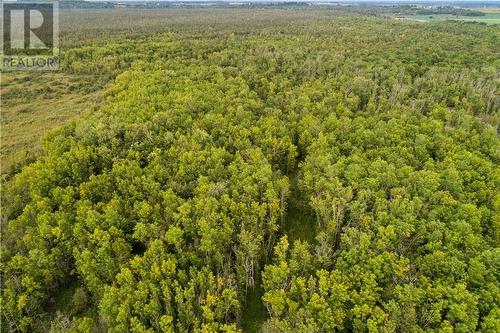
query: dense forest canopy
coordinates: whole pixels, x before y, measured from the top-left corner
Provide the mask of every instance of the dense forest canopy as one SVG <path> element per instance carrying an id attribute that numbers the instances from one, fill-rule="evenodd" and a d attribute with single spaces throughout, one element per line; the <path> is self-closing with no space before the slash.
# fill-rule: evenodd
<path id="1" fill-rule="evenodd" d="M 446 22 L 425 24 L 364 15 L 352 10 L 226 9 L 170 11 L 173 22 L 166 23 L 160 12 L 99 11 L 64 14 L 62 72 L 80 76 L 85 84 L 76 89 L 103 89 L 101 100 L 89 114 L 45 135 L 40 156 L 7 178 L 2 190 L 1 332 L 383 332 L 500 332 L 500 193 L 499 144 L 500 26 Z M 85 20 L 86 29 L 74 29 Z"/>

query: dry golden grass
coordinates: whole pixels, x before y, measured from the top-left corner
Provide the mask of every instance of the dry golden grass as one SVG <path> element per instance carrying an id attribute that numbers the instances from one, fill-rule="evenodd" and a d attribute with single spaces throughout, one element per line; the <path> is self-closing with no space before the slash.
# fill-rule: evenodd
<path id="1" fill-rule="evenodd" d="M 80 78 L 59 72 L 41 73 L 14 73 L 2 73 L 0 81 L 0 94 L 2 98 L 2 105 L 1 109 L 2 125 L 0 133 L 1 147 L 1 175 L 9 173 L 35 156 L 40 147 L 40 140 L 47 131 L 78 118 L 83 111 L 95 103 L 98 93 L 87 93 L 83 94 L 80 90 L 73 88 Z"/>

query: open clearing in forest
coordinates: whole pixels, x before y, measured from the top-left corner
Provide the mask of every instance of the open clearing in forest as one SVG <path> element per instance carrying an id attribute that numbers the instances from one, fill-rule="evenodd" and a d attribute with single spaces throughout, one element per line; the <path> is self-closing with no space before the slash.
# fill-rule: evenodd
<path id="1" fill-rule="evenodd" d="M 21 166 L 35 157 L 40 149 L 41 139 L 49 131 L 66 123 L 77 119 L 83 111 L 94 105 L 99 93 L 85 91 L 86 82 L 93 79 L 89 77 L 85 77 L 58 72 L 50 73 L 25 73 L 13 72 L 11 73 L 3 73 L 0 86 L 0 93 L 2 97 L 2 129 L 0 134 L 1 146 L 1 170 L 0 174 L 13 173 Z"/>
<path id="2" fill-rule="evenodd" d="M 411 20 L 426 22 L 445 21 L 449 20 L 456 21 L 472 22 L 483 23 L 490 25 L 500 24 L 500 13 L 486 13 L 485 16 L 459 16 L 447 14 L 420 15 L 411 15 L 403 16 L 403 18 Z"/>

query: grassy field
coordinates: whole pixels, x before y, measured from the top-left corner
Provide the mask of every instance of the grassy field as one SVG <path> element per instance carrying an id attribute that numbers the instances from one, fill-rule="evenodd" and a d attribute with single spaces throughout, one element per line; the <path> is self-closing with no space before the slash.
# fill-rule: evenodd
<path id="1" fill-rule="evenodd" d="M 404 18 L 412 20 L 427 22 L 441 21 L 452 20 L 457 21 L 472 22 L 485 23 L 489 25 L 500 24 L 500 12 L 489 12 L 484 16 L 460 16 L 444 14 L 424 15 L 412 15 L 404 16 Z"/>
<path id="2" fill-rule="evenodd" d="M 23 165 L 35 157 L 40 148 L 40 140 L 48 131 L 69 121 L 77 119 L 83 111 L 90 108 L 97 101 L 98 93 L 85 91 L 85 87 L 92 78 L 58 72 L 44 73 L 28 73 L 15 72 L 11 73 L 3 73 L 1 78 L 0 93 L 2 97 L 2 130 L 0 135 L 1 145 L 1 174 L 13 174 Z"/>

